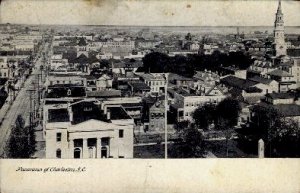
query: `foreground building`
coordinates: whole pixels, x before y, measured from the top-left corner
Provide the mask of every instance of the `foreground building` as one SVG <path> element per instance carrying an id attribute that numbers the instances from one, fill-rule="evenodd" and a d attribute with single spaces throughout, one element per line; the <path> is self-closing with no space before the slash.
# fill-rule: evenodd
<path id="1" fill-rule="evenodd" d="M 80 101 L 76 103 L 44 105 L 44 118 L 43 127 L 46 144 L 46 158 L 67 158 L 71 159 L 76 158 L 133 158 L 133 131 L 134 121 L 121 106 L 112 106 L 102 110 L 100 103 L 96 101 Z"/>

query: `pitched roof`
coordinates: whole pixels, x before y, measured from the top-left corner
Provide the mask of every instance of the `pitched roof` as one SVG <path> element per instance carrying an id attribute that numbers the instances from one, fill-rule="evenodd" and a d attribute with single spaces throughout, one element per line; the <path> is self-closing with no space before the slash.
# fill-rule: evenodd
<path id="1" fill-rule="evenodd" d="M 244 79 L 243 79 L 233 76 L 228 76 L 223 78 L 219 81 L 222 83 L 228 86 L 229 86 L 243 90 L 244 90 L 257 84 L 258 83 L 250 80 Z"/>
<path id="2" fill-rule="evenodd" d="M 249 78 L 249 80 L 260 83 L 265 84 L 269 84 L 273 81 L 275 80 L 264 78 L 259 76 L 255 76 L 251 78 Z"/>
<path id="3" fill-rule="evenodd" d="M 132 87 L 134 91 L 144 90 L 148 91 L 152 90 L 151 89 L 148 85 L 141 81 L 131 81 L 133 82 L 128 82 L 128 85 Z"/>
<path id="4" fill-rule="evenodd" d="M 266 94 L 266 97 L 269 97 L 273 99 L 288 99 L 295 98 L 295 94 L 291 93 L 277 93 L 273 92 L 275 93 L 270 93 Z"/>
<path id="5" fill-rule="evenodd" d="M 285 71 L 278 69 L 275 70 L 268 73 L 267 74 L 269 75 L 283 77 L 294 77 L 292 75 Z"/>

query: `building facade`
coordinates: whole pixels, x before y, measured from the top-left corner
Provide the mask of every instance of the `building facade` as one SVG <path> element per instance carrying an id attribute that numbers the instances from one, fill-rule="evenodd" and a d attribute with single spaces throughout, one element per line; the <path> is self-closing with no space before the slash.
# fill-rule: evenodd
<path id="1" fill-rule="evenodd" d="M 46 157 L 51 159 L 60 158 L 76 159 L 83 158 L 133 158 L 133 127 L 134 123 L 132 118 L 126 113 L 122 107 L 113 107 L 103 112 L 99 109 L 99 106 L 92 102 L 77 102 L 79 103 L 54 105 L 44 105 L 44 121 L 43 125 L 44 135 L 46 142 Z"/>

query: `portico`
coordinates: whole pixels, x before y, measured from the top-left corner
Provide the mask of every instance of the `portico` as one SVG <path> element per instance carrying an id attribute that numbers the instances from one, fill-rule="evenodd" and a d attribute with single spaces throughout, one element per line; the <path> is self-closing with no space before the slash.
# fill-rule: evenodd
<path id="1" fill-rule="evenodd" d="M 69 158 L 73 158 L 78 159 L 82 158 L 86 159 L 91 158 L 109 158 L 110 156 L 110 137 L 99 137 L 97 138 L 78 138 L 70 139 L 69 144 Z"/>

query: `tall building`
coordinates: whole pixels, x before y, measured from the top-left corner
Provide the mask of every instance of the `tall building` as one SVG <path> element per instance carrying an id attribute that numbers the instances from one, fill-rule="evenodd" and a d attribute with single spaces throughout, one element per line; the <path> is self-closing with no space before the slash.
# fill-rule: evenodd
<path id="1" fill-rule="evenodd" d="M 274 26 L 275 26 L 274 33 L 274 42 L 275 56 L 287 55 L 286 54 L 286 50 L 287 50 L 285 41 L 284 32 L 284 24 L 283 15 L 281 7 L 281 1 L 279 1 L 279 3 L 276 15 Z"/>

